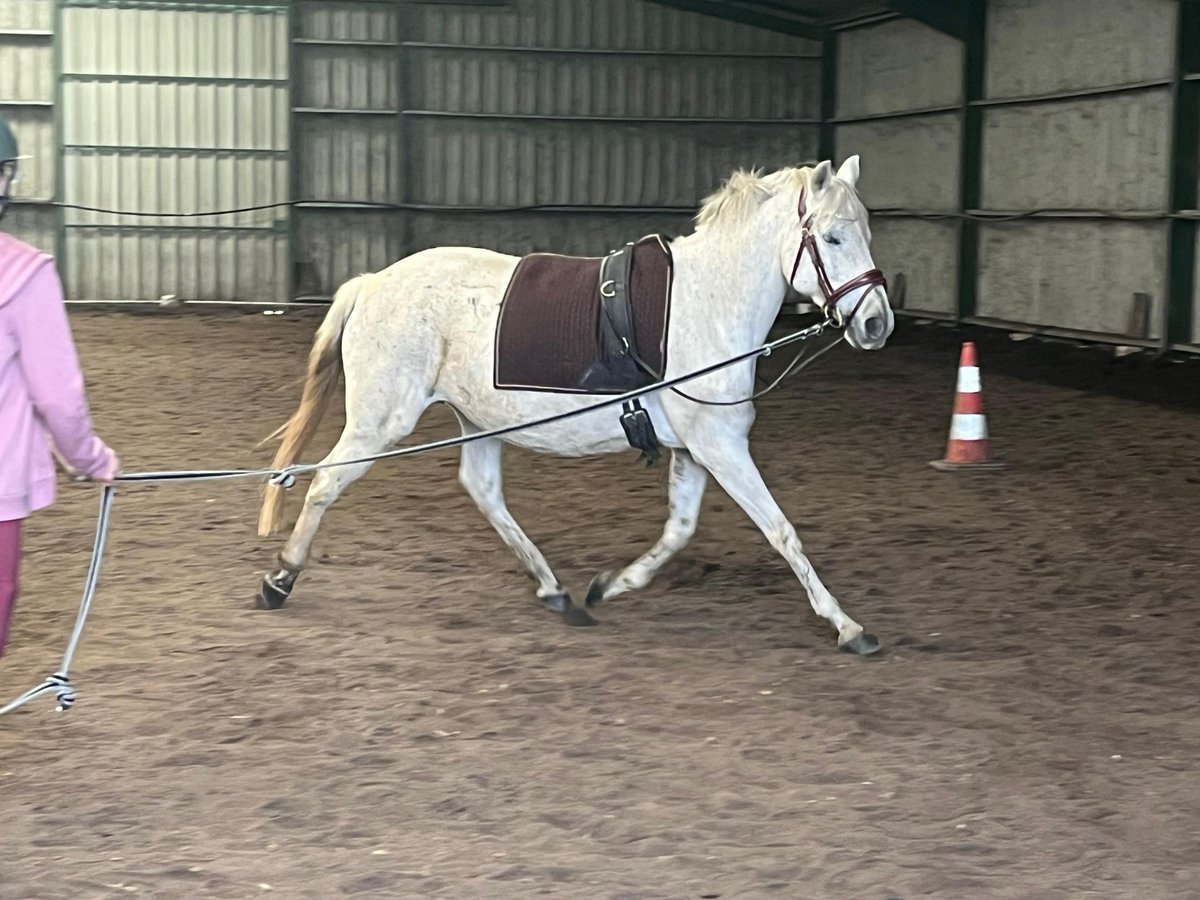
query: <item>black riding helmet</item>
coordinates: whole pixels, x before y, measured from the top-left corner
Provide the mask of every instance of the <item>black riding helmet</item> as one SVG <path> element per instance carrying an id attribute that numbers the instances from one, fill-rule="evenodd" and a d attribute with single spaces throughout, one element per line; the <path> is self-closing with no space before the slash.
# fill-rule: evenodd
<path id="1" fill-rule="evenodd" d="M 8 184 L 0 194 L 0 217 L 2 217 L 8 205 L 11 201 L 11 185 L 16 176 L 18 161 L 20 156 L 16 137 L 5 119 L 0 116 L 0 174 L 8 175 Z"/>

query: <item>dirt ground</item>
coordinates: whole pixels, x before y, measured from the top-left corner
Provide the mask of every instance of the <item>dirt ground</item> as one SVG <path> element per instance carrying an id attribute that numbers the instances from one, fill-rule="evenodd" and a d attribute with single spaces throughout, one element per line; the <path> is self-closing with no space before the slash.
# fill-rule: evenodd
<path id="1" fill-rule="evenodd" d="M 1200 396 L 1196 367 L 1108 361 L 1104 353 L 980 336 L 985 398 L 996 449 L 1013 467 L 990 475 L 940 474 L 926 464 L 944 451 L 961 333 L 906 324 L 882 354 L 835 353 L 761 404 L 754 453 L 826 582 L 851 613 L 884 641 L 887 652 L 868 661 L 836 652 L 834 631 L 813 615 L 789 569 L 720 489 L 710 485 L 697 538 L 649 589 L 599 608 L 600 628 L 571 630 L 539 607 L 518 565 L 458 485 L 453 451 L 379 465 L 327 516 L 315 563 L 280 613 L 253 610 L 254 589 L 282 541 L 256 538 L 257 486 L 245 483 L 129 488 L 118 497 L 102 586 L 73 670 L 81 699 L 61 716 L 45 698 L 0 721 L 0 898 L 204 897 L 689 898 L 1200 898 L 1200 645 L 1200 412 L 1167 394 Z M 73 316 L 98 424 L 131 469 L 259 464 L 269 455 L 254 444 L 291 412 L 316 314 L 136 316 L 90 312 Z M 665 471 L 636 468 L 633 455 L 569 462 L 510 451 L 507 469 L 510 506 L 579 598 L 595 572 L 630 560 L 658 536 L 665 514 Z M 97 489 L 65 484 L 57 506 L 29 521 L 25 581 L 10 653 L 0 664 L 0 703 L 36 684 L 57 666 L 75 615 L 93 533 Z M 415 440 L 453 433 L 450 414 L 432 409 Z M 328 420 L 313 455 L 332 445 L 340 413 Z"/>

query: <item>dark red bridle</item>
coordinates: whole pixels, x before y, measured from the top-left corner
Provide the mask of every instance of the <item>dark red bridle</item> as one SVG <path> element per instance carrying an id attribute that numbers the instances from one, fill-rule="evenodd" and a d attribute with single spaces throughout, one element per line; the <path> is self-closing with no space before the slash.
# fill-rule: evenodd
<path id="1" fill-rule="evenodd" d="M 803 188 L 800 193 L 797 212 L 801 222 L 802 234 L 801 242 L 795 258 L 789 284 L 793 284 L 805 249 L 809 250 L 820 288 L 826 299 L 824 310 L 827 319 L 835 319 L 838 301 L 847 294 L 856 289 L 877 286 L 887 289 L 887 279 L 879 269 L 871 269 L 850 280 L 835 290 L 831 283 L 819 251 L 815 235 L 812 229 L 812 217 L 807 213 L 805 193 Z M 864 290 L 853 310 L 840 324 L 848 324 L 858 312 L 870 291 Z"/>

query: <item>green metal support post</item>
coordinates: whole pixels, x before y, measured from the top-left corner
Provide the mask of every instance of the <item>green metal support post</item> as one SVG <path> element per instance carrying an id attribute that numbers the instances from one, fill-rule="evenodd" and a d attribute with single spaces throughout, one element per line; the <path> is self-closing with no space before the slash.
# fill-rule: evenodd
<path id="1" fill-rule="evenodd" d="M 836 125 L 834 121 L 837 113 L 837 106 L 838 36 L 836 32 L 830 32 L 825 38 L 822 44 L 821 69 L 821 98 L 819 143 L 818 154 L 820 160 L 828 159 L 833 160 L 836 147 Z"/>
<path id="2" fill-rule="evenodd" d="M 55 182 L 53 197 L 56 204 L 55 217 L 56 234 L 55 239 L 55 264 L 64 282 L 64 289 L 68 297 L 71 288 L 67 263 L 66 211 L 61 205 L 65 197 L 64 183 L 65 173 L 64 102 L 63 25 L 64 17 L 62 0 L 55 0 L 53 15 L 54 102 L 53 119 L 55 158 Z"/>
<path id="3" fill-rule="evenodd" d="M 1172 83 L 1172 115 L 1169 193 L 1170 212 L 1174 215 L 1168 226 L 1167 332 L 1163 337 L 1167 345 L 1193 343 L 1193 310 L 1195 281 L 1197 220 L 1178 217 L 1180 212 L 1195 212 L 1198 204 L 1198 182 L 1200 178 L 1200 44 L 1200 0 L 1179 0 L 1175 60 Z"/>
<path id="4" fill-rule="evenodd" d="M 963 45 L 963 94 L 960 114 L 961 136 L 959 211 L 963 213 L 980 208 L 982 173 L 982 130 L 983 110 L 976 102 L 984 98 L 985 80 L 987 0 L 964 0 L 966 21 L 966 35 Z M 962 218 L 959 224 L 958 286 L 958 320 L 969 319 L 977 313 L 979 229 L 978 222 Z"/>
<path id="5" fill-rule="evenodd" d="M 296 203 L 301 199 L 301 189 L 300 168 L 297 150 L 298 133 L 296 86 L 299 76 L 297 39 L 301 36 L 299 11 L 295 0 L 289 0 L 287 9 L 288 31 L 287 60 L 288 86 L 287 91 L 288 127 L 287 131 L 289 190 L 287 257 L 287 299 L 293 301 L 297 299 L 299 292 L 299 280 L 297 276 L 299 237 L 299 208 Z"/>
<path id="6" fill-rule="evenodd" d="M 411 131 L 406 114 L 413 106 L 413 94 L 410 82 L 411 69 L 410 65 L 411 51 L 406 45 L 415 38 L 413 25 L 414 17 L 409 0 L 396 0 L 397 80 L 397 120 L 396 125 L 401 156 L 399 195 L 393 199 L 396 203 L 405 206 L 413 201 L 415 194 L 415 169 L 412 152 Z M 401 255 L 406 257 L 415 250 L 414 213 L 407 208 L 398 213 L 402 238 Z"/>

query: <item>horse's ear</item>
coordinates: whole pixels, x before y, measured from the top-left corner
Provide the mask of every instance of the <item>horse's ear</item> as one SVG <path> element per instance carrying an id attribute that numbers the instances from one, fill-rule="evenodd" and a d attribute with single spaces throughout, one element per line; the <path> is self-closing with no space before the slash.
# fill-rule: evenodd
<path id="1" fill-rule="evenodd" d="M 837 173 L 837 177 L 851 187 L 855 187 L 859 178 L 860 172 L 860 159 L 858 155 L 852 155 L 845 160 Z"/>
<path id="2" fill-rule="evenodd" d="M 818 196 L 824 192 L 829 185 L 833 176 L 831 162 L 825 159 L 814 168 L 810 181 L 810 191 L 814 197 Z"/>

